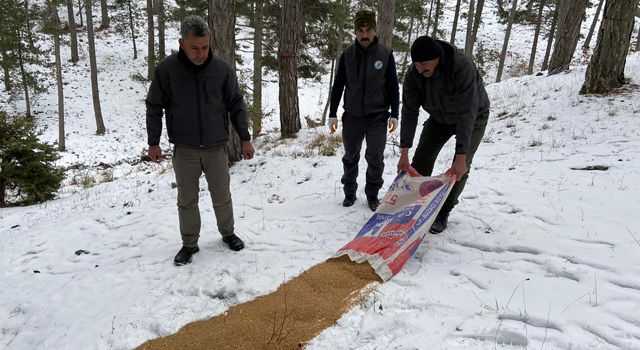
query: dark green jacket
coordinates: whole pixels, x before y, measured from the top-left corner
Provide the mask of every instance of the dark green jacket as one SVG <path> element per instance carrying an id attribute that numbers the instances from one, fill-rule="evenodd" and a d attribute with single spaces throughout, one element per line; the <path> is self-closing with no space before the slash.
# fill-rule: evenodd
<path id="1" fill-rule="evenodd" d="M 170 143 L 197 148 L 204 148 L 226 143 L 229 138 L 229 118 L 242 140 L 250 140 L 246 115 L 243 106 L 243 98 L 240 92 L 235 72 L 231 65 L 209 52 L 209 57 L 203 65 L 197 66 L 191 63 L 182 50 L 167 57 L 158 65 L 146 99 L 147 114 L 146 119 L 149 145 L 159 145 L 162 128 L 162 115 L 165 110 L 167 131 Z"/>
<path id="2" fill-rule="evenodd" d="M 403 86 L 401 122 L 401 147 L 412 147 L 420 107 L 429 113 L 429 117 L 442 124 L 449 125 L 456 125 L 456 154 L 465 154 L 469 151 L 471 135 L 476 119 L 489 111 L 490 103 L 480 74 L 471 57 L 446 42 L 438 40 L 443 49 L 444 55 L 433 75 L 429 79 L 418 73 L 414 64 L 408 69 Z"/>
<path id="3" fill-rule="evenodd" d="M 361 117 L 385 114 L 385 118 L 389 116 L 389 111 L 391 107 L 391 116 L 397 119 L 399 107 L 399 91 L 396 68 L 392 50 L 378 42 L 378 38 L 374 37 L 373 41 L 367 49 L 363 48 L 357 41 L 343 52 L 340 57 L 332 90 L 329 118 L 337 118 L 337 110 L 344 91 L 344 109 L 347 114 Z"/>

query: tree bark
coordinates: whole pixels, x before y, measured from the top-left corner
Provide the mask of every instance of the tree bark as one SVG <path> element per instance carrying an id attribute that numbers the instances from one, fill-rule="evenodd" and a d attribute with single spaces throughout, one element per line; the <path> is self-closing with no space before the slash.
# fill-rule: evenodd
<path id="1" fill-rule="evenodd" d="M 559 8 L 559 4 L 560 0 L 556 0 L 550 31 L 548 37 L 547 45 L 543 62 L 541 69 L 543 70 L 547 70 L 549 60 L 554 38 L 556 28 L 558 19 Z"/>
<path id="2" fill-rule="evenodd" d="M 588 66 L 584 83 L 580 91 L 581 94 L 590 93 L 606 93 L 625 84 L 624 71 L 632 33 L 634 24 L 634 16 L 635 4 L 631 1 L 607 0 L 594 54 Z"/>
<path id="3" fill-rule="evenodd" d="M 457 0 L 456 3 L 455 11 L 452 28 L 451 34 L 450 43 L 455 46 L 455 41 L 459 16 L 460 12 L 461 0 Z M 413 16 L 412 19 L 413 21 Z"/>
<path id="4" fill-rule="evenodd" d="M 165 44 L 165 11 L 164 0 L 155 0 L 156 2 L 154 10 L 156 11 L 158 24 L 158 62 L 162 61 L 165 57 L 166 53 Z"/>
<path id="5" fill-rule="evenodd" d="M 510 35 L 515 16 L 518 0 L 513 0 L 512 8 L 510 12 L 509 18 L 502 50 L 500 57 L 496 82 L 500 82 L 502 76 L 504 65 L 505 59 L 507 52 Z"/>
<path id="6" fill-rule="evenodd" d="M 71 59 L 69 60 L 73 63 L 77 63 L 79 59 L 78 48 L 77 30 L 76 27 L 74 11 L 73 6 L 73 0 L 66 0 L 67 12 L 68 18 L 68 22 L 70 37 Z"/>
<path id="7" fill-rule="evenodd" d="M 107 0 L 100 0 L 101 8 L 101 22 L 100 29 L 104 29 L 109 28 L 110 24 L 110 21 L 108 13 Z"/>
<path id="8" fill-rule="evenodd" d="M 137 59 L 137 50 L 135 36 L 135 29 L 134 24 L 132 7 L 131 0 L 127 0 L 127 4 L 129 17 L 129 24 L 131 33 L 131 37 L 133 46 L 133 59 Z"/>
<path id="9" fill-rule="evenodd" d="M 636 52 L 640 51 L 640 27 L 639 25 L 639 29 L 638 31 L 636 43 L 635 50 Z"/>
<path id="10" fill-rule="evenodd" d="M 538 13 L 533 43 L 527 72 L 529 75 L 533 74 L 534 67 L 538 41 L 541 28 L 543 11 L 546 1 L 542 0 L 539 5 Z"/>
<path id="11" fill-rule="evenodd" d="M 89 50 L 89 55 L 91 75 L 91 81 L 93 105 L 96 122 L 96 134 L 100 135 L 104 134 L 106 130 L 104 124 L 102 116 L 99 96 L 97 67 L 95 46 L 93 25 L 92 18 L 92 11 L 91 0 L 85 0 L 86 21 Z"/>
<path id="12" fill-rule="evenodd" d="M 263 77 L 262 72 L 262 59 L 263 21 L 263 0 L 255 0 L 254 21 L 254 28 L 253 77 L 252 122 L 253 128 L 253 137 L 255 138 L 259 136 L 262 130 L 262 81 Z"/>
<path id="13" fill-rule="evenodd" d="M 209 0 L 208 4 L 209 14 L 209 27 L 211 28 L 210 45 L 214 53 L 224 60 L 228 62 L 235 68 L 235 0 Z M 233 126 L 229 121 L 229 141 L 226 146 L 230 163 L 234 163 L 242 159 L 241 145 L 241 141 Z"/>
<path id="14" fill-rule="evenodd" d="M 583 44 L 583 49 L 588 49 L 590 45 L 591 40 L 597 24 L 604 1 L 605 0 L 599 0 L 598 6 L 589 31 L 584 43 Z"/>
<path id="15" fill-rule="evenodd" d="M 147 35 L 148 39 L 147 56 L 147 62 L 148 68 L 147 77 L 149 80 L 153 80 L 154 73 L 155 69 L 155 38 L 154 29 L 153 6 L 153 0 L 146 0 L 147 24 Z"/>
<path id="16" fill-rule="evenodd" d="M 586 10 L 587 0 L 560 0 L 558 29 L 557 38 L 555 42 L 554 48 L 549 65 L 549 74 L 555 74 L 568 69 L 577 45 L 580 34 L 580 28 Z"/>
<path id="17" fill-rule="evenodd" d="M 83 19 L 83 11 L 82 11 L 84 6 L 83 3 L 84 0 L 78 0 L 78 13 L 80 20 L 80 25 L 81 27 L 84 26 Z"/>
<path id="18" fill-rule="evenodd" d="M 469 0 L 469 9 L 467 21 L 467 28 L 465 44 L 465 53 L 472 55 L 473 53 L 473 26 L 475 7 L 475 0 Z"/>
<path id="19" fill-rule="evenodd" d="M 471 46 L 470 52 L 473 52 L 474 46 L 477 39 L 477 34 L 482 20 L 481 16 L 482 16 L 484 4 L 485 0 L 478 0 L 478 2 L 476 8 L 474 20 L 473 24 L 472 39 L 470 43 L 470 48 Z"/>
<path id="20" fill-rule="evenodd" d="M 279 99 L 281 130 L 281 137 L 286 138 L 295 137 L 298 132 L 301 128 L 301 123 L 299 113 L 298 88 L 297 81 L 297 59 L 298 37 L 298 26 L 301 16 L 301 0 L 283 0 L 281 14 L 280 41 L 278 50 L 279 64 Z"/>
<path id="21" fill-rule="evenodd" d="M 3 77 L 5 89 L 6 93 L 7 92 L 11 91 L 12 87 L 9 65 L 7 61 L 8 59 L 8 53 L 4 50 L 3 49 L 2 56 L 2 61 Z"/>
<path id="22" fill-rule="evenodd" d="M 380 0 L 378 4 L 378 14 L 377 35 L 380 42 L 385 46 L 392 48 L 395 17 L 395 8 L 396 0 Z"/>
<path id="23" fill-rule="evenodd" d="M 18 53 L 18 62 L 20 67 L 21 81 L 22 86 L 25 99 L 26 114 L 26 118 L 32 119 L 30 104 L 30 98 L 27 80 L 26 75 L 26 71 L 24 65 L 23 52 L 21 47 L 18 47 L 17 51 Z"/>
<path id="24" fill-rule="evenodd" d="M 432 37 L 437 39 L 438 35 L 439 19 L 442 15 L 442 11 L 441 0 L 436 0 L 436 5 L 434 22 L 434 26 L 432 32 Z"/>
<path id="25" fill-rule="evenodd" d="M 56 2 L 53 1 L 49 3 L 51 10 L 51 17 L 52 31 L 54 42 L 55 66 L 58 103 L 58 151 L 64 151 L 65 149 L 64 101 L 63 85 L 61 64 L 60 43 L 60 21 L 58 15 L 58 6 Z"/>

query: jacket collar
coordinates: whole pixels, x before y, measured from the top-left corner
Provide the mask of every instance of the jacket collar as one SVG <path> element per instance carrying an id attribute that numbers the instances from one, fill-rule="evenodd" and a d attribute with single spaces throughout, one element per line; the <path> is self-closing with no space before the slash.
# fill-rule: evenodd
<path id="1" fill-rule="evenodd" d="M 364 53 L 368 53 L 374 50 L 374 49 L 378 44 L 379 40 L 377 36 L 374 36 L 374 38 L 371 44 L 367 47 L 366 48 L 361 45 L 358 41 L 359 40 L 355 39 L 355 46 L 358 52 Z"/>
<path id="2" fill-rule="evenodd" d="M 190 61 L 185 52 L 180 47 L 177 57 L 180 62 L 192 73 L 196 74 L 204 70 L 210 63 L 212 61 L 213 55 L 211 48 L 209 49 L 209 53 L 206 61 L 201 65 L 196 65 Z"/>

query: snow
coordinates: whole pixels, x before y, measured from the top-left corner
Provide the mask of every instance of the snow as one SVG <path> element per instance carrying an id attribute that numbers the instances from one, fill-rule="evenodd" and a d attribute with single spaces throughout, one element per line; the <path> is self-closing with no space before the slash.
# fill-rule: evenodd
<path id="1" fill-rule="evenodd" d="M 77 66 L 65 63 L 65 89 L 67 146 L 59 165 L 74 166 L 58 199 L 35 206 L 0 209 L 0 271 L 0 349 L 130 349 L 151 338 L 170 334 L 189 322 L 221 314 L 231 306 L 274 291 L 281 284 L 327 258 L 351 239 L 370 216 L 363 193 L 365 164 L 361 161 L 359 200 L 352 208 L 342 208 L 340 147 L 336 156 L 322 156 L 307 146 L 327 130 L 303 128 L 296 140 L 279 140 L 277 112 L 265 122 L 265 135 L 256 141 L 257 158 L 239 163 L 230 170 L 237 231 L 248 247 L 239 253 L 229 251 L 220 240 L 204 178 L 201 183 L 202 238 L 192 264 L 176 268 L 171 261 L 180 246 L 171 161 L 158 164 L 137 163 L 146 143 L 143 100 L 146 87 L 131 80 L 132 73 L 146 73 L 144 56 L 132 61 L 129 41 L 100 32 L 97 39 L 101 101 L 108 134 L 96 137 L 85 52 Z M 527 76 L 486 85 L 493 107 L 484 141 L 477 152 L 467 186 L 444 234 L 428 236 L 404 269 L 312 342 L 306 349 L 640 349 L 640 225 L 635 220 L 640 203 L 640 131 L 637 126 L 640 108 L 640 54 L 634 53 L 627 59 L 626 72 L 632 83 L 622 92 L 604 96 L 579 96 L 586 66 L 574 66 L 570 72 L 551 76 Z M 34 108 L 45 139 L 54 142 L 58 134 L 55 88 L 37 98 Z M 326 94 L 326 83 L 301 82 L 301 114 L 320 115 Z M 390 145 L 385 152 L 385 185 L 395 177 L 398 150 Z M 265 109 L 277 109 L 277 82 L 265 85 Z M 512 37 L 513 49 L 528 58 L 528 43 Z M 500 36 L 499 26 L 492 18 L 480 30 Z M 435 167 L 444 172 L 450 160 L 446 149 Z M 168 47 L 176 47 L 175 26 L 169 29 Z M 573 170 L 598 165 L 609 167 L 606 171 Z M 82 179 L 94 178 L 97 184 L 84 188 Z M 2 95 L 3 107 L 20 110 L 20 102 L 13 108 Z"/>

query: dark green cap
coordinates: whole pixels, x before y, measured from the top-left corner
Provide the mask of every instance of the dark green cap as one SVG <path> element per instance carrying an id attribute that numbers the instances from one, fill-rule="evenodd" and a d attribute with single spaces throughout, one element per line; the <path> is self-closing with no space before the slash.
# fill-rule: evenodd
<path id="1" fill-rule="evenodd" d="M 355 30 L 357 30 L 361 27 L 369 27 L 375 30 L 376 28 L 376 16 L 373 11 L 365 10 L 361 10 L 356 12 L 355 16 L 354 21 Z"/>

